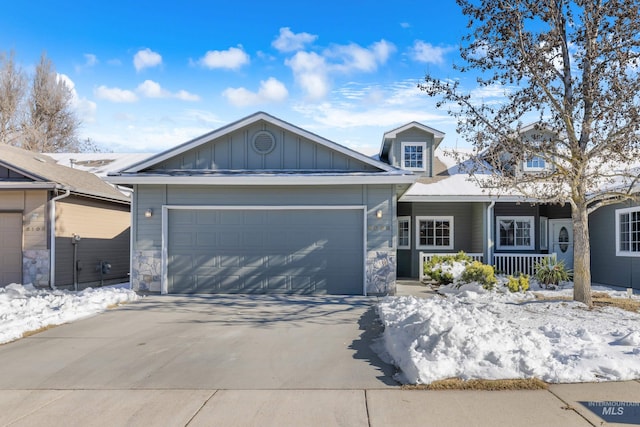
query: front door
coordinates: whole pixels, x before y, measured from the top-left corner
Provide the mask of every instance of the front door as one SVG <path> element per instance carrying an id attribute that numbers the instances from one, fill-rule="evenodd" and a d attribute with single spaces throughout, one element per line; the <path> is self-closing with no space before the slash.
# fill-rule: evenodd
<path id="1" fill-rule="evenodd" d="M 568 269 L 573 269 L 573 232 L 572 221 L 569 219 L 557 219 L 553 220 L 549 220 L 549 231 L 550 235 L 551 251 L 556 254 L 558 261 L 564 261 L 565 267 Z"/>

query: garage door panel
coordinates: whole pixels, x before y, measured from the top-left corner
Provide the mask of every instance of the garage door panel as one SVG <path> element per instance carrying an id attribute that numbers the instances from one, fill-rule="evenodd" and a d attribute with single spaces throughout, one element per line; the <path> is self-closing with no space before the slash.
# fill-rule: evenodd
<path id="1" fill-rule="evenodd" d="M 361 210 L 327 210 L 315 211 L 295 210 L 223 210 L 219 211 L 211 210 L 205 214 L 180 215 L 180 221 L 171 220 L 175 211 L 169 210 L 168 261 L 168 291 L 174 293 L 316 293 L 361 294 L 363 278 L 363 216 Z M 197 241 L 197 245 L 189 245 L 186 235 Z M 190 225 L 184 218 L 192 218 Z M 175 230 L 170 227 L 177 223 Z"/>

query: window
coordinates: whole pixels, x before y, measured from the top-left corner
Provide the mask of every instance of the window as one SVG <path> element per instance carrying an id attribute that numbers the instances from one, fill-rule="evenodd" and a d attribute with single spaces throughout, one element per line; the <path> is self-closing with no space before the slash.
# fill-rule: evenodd
<path id="1" fill-rule="evenodd" d="M 533 156 L 533 157 L 525 161 L 524 166 L 524 170 L 527 171 L 541 171 L 545 169 L 546 167 L 546 163 L 544 159 L 542 157 L 538 156 Z"/>
<path id="2" fill-rule="evenodd" d="M 615 211 L 616 213 L 616 256 L 640 256 L 640 207 L 635 207 L 633 208 L 619 209 Z"/>
<path id="3" fill-rule="evenodd" d="M 542 215 L 539 219 L 539 233 L 540 249 L 543 250 L 547 250 L 548 248 L 548 218 L 543 216 Z"/>
<path id="4" fill-rule="evenodd" d="M 411 249 L 410 239 L 411 225 L 411 221 L 409 216 L 402 216 L 398 218 L 398 246 L 397 244 L 398 249 Z"/>
<path id="5" fill-rule="evenodd" d="M 521 217 L 496 217 L 497 249 L 509 249 L 532 250 L 535 248 L 534 243 L 534 217 L 525 216 Z"/>
<path id="6" fill-rule="evenodd" d="M 426 142 L 402 142 L 401 147 L 401 168 L 409 170 L 420 171 L 426 171 Z"/>
<path id="7" fill-rule="evenodd" d="M 421 249 L 453 249 L 453 217 L 448 216 L 446 217 L 416 217 L 417 225 L 416 246 Z"/>

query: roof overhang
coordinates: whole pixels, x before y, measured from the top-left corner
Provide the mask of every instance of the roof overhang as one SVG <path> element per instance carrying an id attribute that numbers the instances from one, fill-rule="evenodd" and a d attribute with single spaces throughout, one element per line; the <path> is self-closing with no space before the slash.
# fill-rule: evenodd
<path id="1" fill-rule="evenodd" d="M 524 203 L 542 203 L 540 200 L 511 195 L 505 196 L 507 195 L 404 195 L 399 200 L 399 202 L 446 202 L 450 203 L 455 202 L 501 202 Z"/>
<path id="2" fill-rule="evenodd" d="M 37 181 L 33 182 L 5 181 L 0 181 L 0 190 L 35 190 L 44 189 L 48 190 L 53 189 L 61 189 L 64 187 L 56 183 Z"/>
<path id="3" fill-rule="evenodd" d="M 257 174 L 238 176 L 221 175 L 217 176 L 184 176 L 128 174 L 108 176 L 105 180 L 113 184 L 124 185 L 146 184 L 151 185 L 196 185 L 227 186 L 231 185 L 242 186 L 272 186 L 341 185 L 382 184 L 413 184 L 417 178 L 417 175 L 399 174 L 384 174 L 378 173 L 374 174 L 325 175 L 269 175 Z"/>

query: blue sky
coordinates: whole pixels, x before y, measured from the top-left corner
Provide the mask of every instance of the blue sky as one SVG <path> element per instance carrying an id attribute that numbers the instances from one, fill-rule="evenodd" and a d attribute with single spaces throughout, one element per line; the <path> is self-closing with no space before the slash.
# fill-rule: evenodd
<path id="1" fill-rule="evenodd" d="M 377 152 L 384 132 L 415 120 L 447 133 L 443 146 L 465 146 L 465 142 L 455 134 L 455 124 L 445 111 L 436 110 L 434 101 L 415 88 L 427 71 L 442 78 L 455 77 L 450 65 L 459 58 L 457 46 L 467 23 L 454 2 L 394 1 L 327 1 L 312 3 L 281 1 L 119 1 L 39 1 L 13 2 L 4 5 L 0 20 L 0 51 L 14 50 L 18 63 L 30 73 L 44 50 L 75 92 L 75 106 L 83 123 L 79 134 L 117 152 L 159 152 L 258 111 L 264 111 L 334 141 L 370 155 Z"/>

